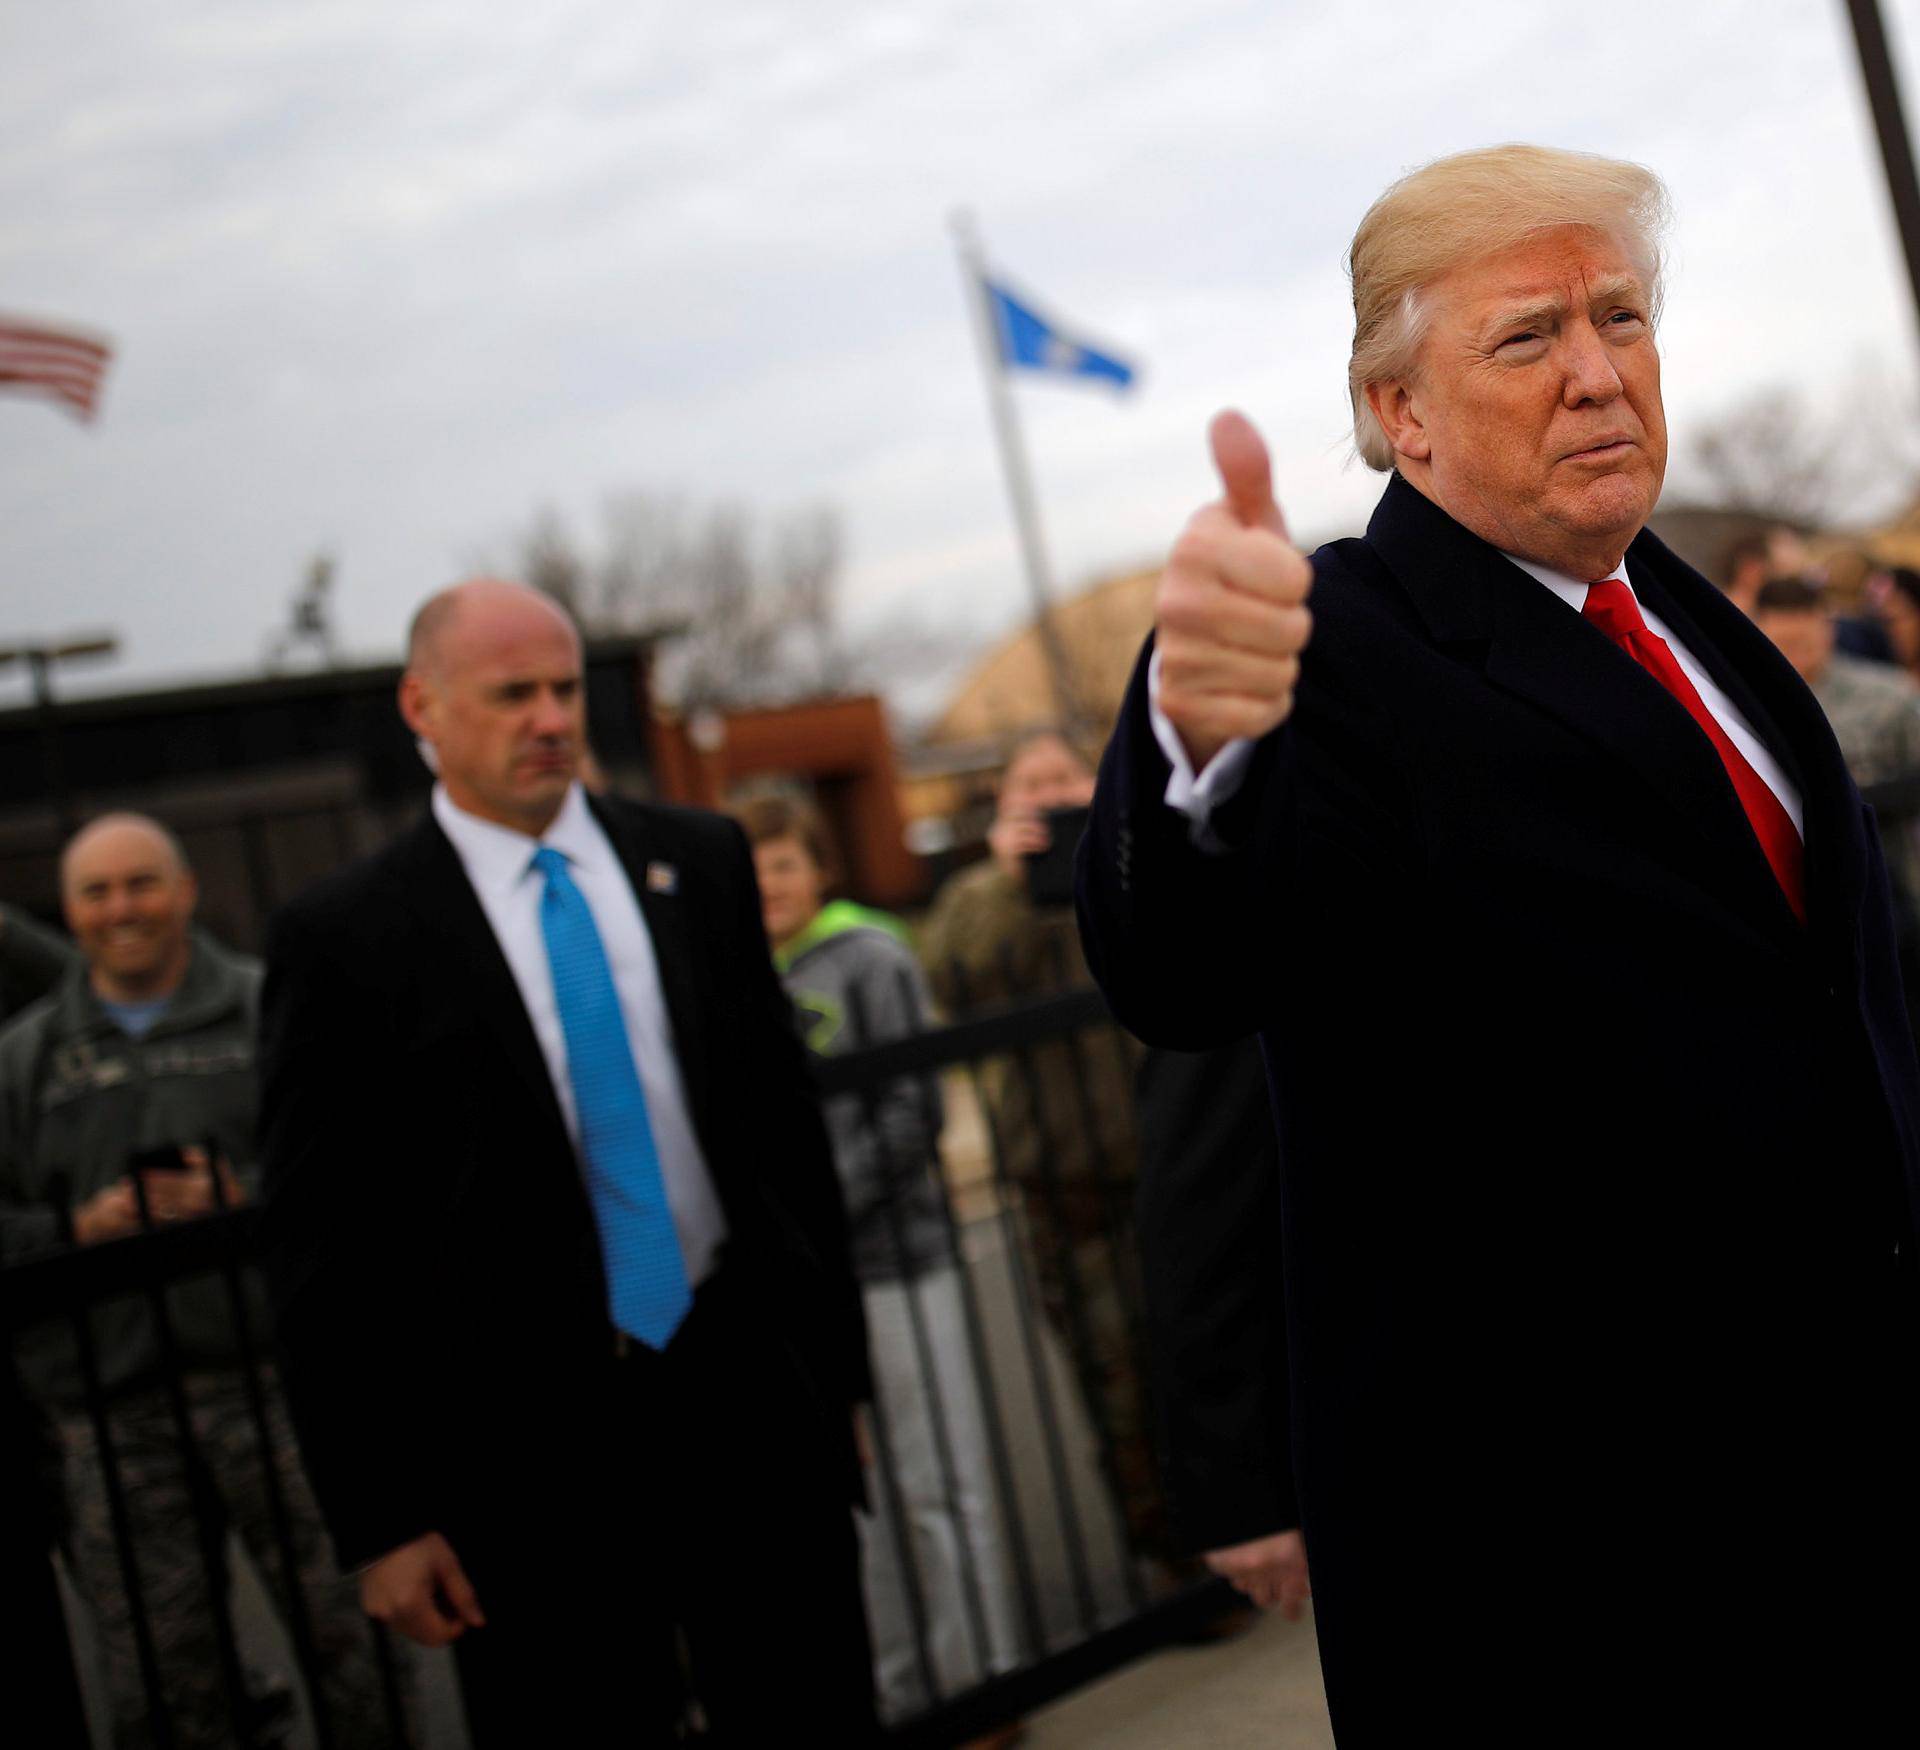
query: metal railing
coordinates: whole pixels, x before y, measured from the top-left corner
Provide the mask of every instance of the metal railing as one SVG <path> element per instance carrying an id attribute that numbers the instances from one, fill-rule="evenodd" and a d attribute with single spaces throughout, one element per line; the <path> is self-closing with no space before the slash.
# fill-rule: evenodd
<path id="1" fill-rule="evenodd" d="M 289 1690 L 255 1678 L 247 1669 L 236 1624 L 230 1536 L 233 1529 L 218 1471 L 196 1424 L 168 1297 L 175 1288 L 212 1277 L 223 1290 L 252 1447 L 246 1458 L 266 1507 L 273 1562 L 262 1578 L 305 1687 L 306 1728 L 315 1750 L 357 1750 L 339 1734 L 325 1691 L 314 1620 L 271 1422 L 270 1394 L 276 1391 L 245 1283 L 257 1246 L 259 1211 L 237 1207 L 180 1225 L 161 1227 L 154 1222 L 144 1178 L 132 1173 L 143 1231 L 84 1249 L 74 1245 L 69 1199 L 54 1197 L 66 1247 L 0 1268 L 0 1333 L 13 1343 L 23 1334 L 59 1330 L 70 1334 L 80 1390 L 79 1409 L 92 1435 L 87 1460 L 98 1469 L 117 1567 L 117 1583 L 146 1701 L 141 1730 L 161 1750 L 178 1740 L 150 1593 L 155 1576 L 142 1570 L 140 1504 L 124 1469 L 125 1401 L 108 1390 L 94 1327 L 99 1308 L 134 1299 L 144 1307 L 158 1351 L 157 1380 L 189 1498 L 206 1610 L 217 1652 L 220 1688 L 234 1745 L 279 1744 L 299 1703 Z M 393 1742 L 410 1743 L 393 1649 L 384 1631 L 368 1620 L 363 1624 Z M 64 1522 L 63 1503 L 42 1501 L 44 1523 Z M 20 1430 L 27 1438 L 48 1436 L 45 1422 Z M 101 1714 L 112 1713 L 112 1697 L 99 1695 Z M 226 1195 L 221 1175 L 212 1174 L 217 1197 Z"/>
<path id="2" fill-rule="evenodd" d="M 984 1623 L 994 1614 L 978 1571 L 962 1567 L 972 1670 L 958 1683 L 943 1677 L 929 1641 L 934 1606 L 898 1514 L 887 1516 L 909 1592 L 923 1706 L 892 1721 L 892 1741 L 913 1747 L 957 1744 L 1031 1712 L 1158 1646 L 1189 1637 L 1239 1601 L 1226 1586 L 1173 1559 L 1147 1419 L 1143 1310 L 1133 1229 L 1133 1047 L 1094 990 L 1073 989 L 975 1013 L 938 1028 L 873 1044 L 857 999 L 848 1018 L 855 1048 L 818 1066 L 825 1098 L 858 1102 L 869 1137 L 887 1147 L 878 1107 L 886 1089 L 943 1079 L 949 1104 L 980 1119 L 975 1159 L 962 1161 L 950 1112 L 939 1167 L 964 1316 L 969 1389 L 984 1411 L 983 1441 L 998 1507 L 1019 1648 L 1012 1668 L 992 1673 Z M 905 1298 L 948 1511 L 959 1518 L 967 1481 L 941 1429 L 932 1339 L 908 1268 Z M 876 1407 L 875 1466 L 883 1491 L 897 1492 L 885 1392 Z M 947 981 L 964 1003 L 967 980 L 954 969 Z M 890 1180 L 906 1177 L 913 1163 L 888 1161 Z"/>
<path id="3" fill-rule="evenodd" d="M 917 1694 L 891 1711 L 890 1740 L 905 1747 L 955 1744 L 1032 1711 L 1151 1648 L 1196 1630 L 1234 1601 L 1221 1582 L 1197 1580 L 1139 1529 L 1157 1514 L 1138 1461 L 1146 1427 L 1125 1406 L 1144 1404 L 1139 1297 L 1131 1225 L 1130 1113 L 1111 1109 L 1131 1081 L 1130 1048 L 1094 992 L 1073 990 L 820 1060 L 822 1096 L 857 1111 L 864 1132 L 887 1151 L 881 1104 L 910 1086 L 944 1158 L 883 1159 L 889 1183 L 932 1176 L 951 1261 L 922 1268 L 893 1213 L 906 1384 L 881 1393 L 873 1414 L 876 1512 L 862 1534 L 890 1542 Z M 164 1651 L 156 1642 L 140 1559 L 140 1505 L 121 1474 L 119 1400 L 105 1387 L 93 1325 L 102 1308 L 134 1298 L 153 1322 L 168 1422 L 194 1486 L 197 1546 L 235 1743 L 271 1743 L 233 1616 L 225 1518 L 185 1389 L 168 1297 L 183 1282 L 220 1283 L 235 1334 L 253 1449 L 266 1489 L 274 1548 L 265 1578 L 299 1677 L 308 1742 L 339 1745 L 275 1448 L 273 1380 L 246 1286 L 258 1239 L 257 1210 L 241 1208 L 94 1246 L 56 1250 L 0 1268 L 0 1346 L 55 1329 L 69 1334 L 156 1745 L 171 1744 Z M 456 1713 L 422 1701 L 418 1661 L 368 1626 L 393 1741 L 449 1750 L 465 1741 Z M 928 1435 L 934 1504 L 955 1524 L 990 1525 L 994 1544 L 958 1538 L 956 1573 L 930 1575 L 912 1494 L 929 1495 L 928 1467 L 903 1462 L 902 1438 L 912 1428 Z M 870 1034 L 859 1007 L 848 1017 L 855 1044 Z"/>

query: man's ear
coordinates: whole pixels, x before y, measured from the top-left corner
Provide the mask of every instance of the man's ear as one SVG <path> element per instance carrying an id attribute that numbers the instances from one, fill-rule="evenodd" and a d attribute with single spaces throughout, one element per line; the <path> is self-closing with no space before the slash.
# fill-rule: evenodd
<path id="1" fill-rule="evenodd" d="M 1421 400 L 1414 385 L 1408 379 L 1391 379 L 1366 385 L 1364 391 L 1368 403 L 1396 454 L 1422 461 L 1429 459 L 1431 447 L 1422 413 Z"/>
<path id="2" fill-rule="evenodd" d="M 398 687 L 397 702 L 404 721 L 417 738 L 431 739 L 433 697 L 430 685 L 411 669 L 403 673 Z"/>

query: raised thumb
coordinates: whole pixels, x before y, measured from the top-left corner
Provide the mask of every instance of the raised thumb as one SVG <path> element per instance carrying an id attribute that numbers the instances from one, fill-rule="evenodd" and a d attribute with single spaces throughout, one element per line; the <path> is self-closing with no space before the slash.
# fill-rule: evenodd
<path id="1" fill-rule="evenodd" d="M 1215 416 L 1210 426 L 1209 437 L 1213 460 L 1230 510 L 1244 526 L 1264 528 L 1283 537 L 1288 534 L 1285 520 L 1273 493 L 1270 458 L 1265 442 L 1250 420 L 1236 410 L 1226 410 Z"/>

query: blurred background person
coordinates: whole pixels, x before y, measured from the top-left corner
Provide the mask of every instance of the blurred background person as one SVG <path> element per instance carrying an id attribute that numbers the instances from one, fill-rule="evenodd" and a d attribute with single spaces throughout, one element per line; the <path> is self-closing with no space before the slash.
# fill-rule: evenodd
<path id="1" fill-rule="evenodd" d="M 520 1750 L 558 1726 L 569 1745 L 679 1743 L 689 1687 L 720 1742 L 758 1745 L 809 1732 L 840 1746 L 878 1735 L 852 1507 L 862 1490 L 855 1411 L 869 1396 L 865 1325 L 829 1143 L 784 992 L 768 959 L 749 846 L 736 824 L 708 811 L 591 797 L 578 779 L 586 728 L 583 648 L 575 623 L 548 595 L 500 579 L 474 579 L 431 597 L 414 617 L 398 702 L 407 725 L 433 748 L 438 780 L 425 813 L 384 849 L 301 895 L 274 919 L 261 1005 L 266 1267 L 301 1444 L 343 1561 L 357 1567 L 363 1608 L 422 1644 L 453 1647 L 474 1742 Z"/>
<path id="2" fill-rule="evenodd" d="M 1863 791 L 1880 790 L 1899 781 L 1920 778 L 1920 684 L 1899 669 L 1851 655 L 1837 647 L 1835 621 L 1826 611 L 1821 589 L 1802 578 L 1771 579 L 1759 592 L 1755 621 L 1812 689 L 1828 718 L 1851 775 Z M 1906 824 L 1882 819 L 1889 867 L 1911 906 L 1920 902 L 1920 858 L 1917 853 Z"/>
<path id="3" fill-rule="evenodd" d="M 1894 664 L 1920 685 L 1920 573 L 1904 566 L 1891 566 L 1882 571 L 1872 592 L 1874 602 L 1891 648 Z"/>
<path id="4" fill-rule="evenodd" d="M 1737 537 L 1723 551 L 1715 580 L 1729 599 L 1751 618 L 1754 613 L 1760 589 L 1773 573 L 1770 544 L 1766 533 L 1756 532 Z"/>
<path id="5" fill-rule="evenodd" d="M 1811 564 L 1805 541 L 1791 528 L 1775 527 L 1739 536 L 1725 547 L 1715 578 L 1724 593 L 1752 619 L 1757 613 L 1761 591 L 1773 580 L 1790 579 L 1810 585 L 1831 606 L 1830 581 L 1824 568 Z M 1859 614 L 1832 612 L 1833 643 L 1839 651 L 1869 661 L 1890 664 L 1897 660 L 1882 616 L 1877 610 L 1876 597 L 1884 591 L 1869 586 Z"/>
<path id="6" fill-rule="evenodd" d="M 143 1222 L 132 1171 L 138 1171 L 153 1220 L 170 1225 L 248 1201 L 254 1187 L 255 1039 L 261 968 L 193 927 L 197 885 L 175 837 L 148 817 L 116 813 L 91 822 L 66 847 L 61 866 L 62 901 L 80 952 L 53 990 L 0 1033 L 0 1260 L 60 1244 L 67 1201 L 74 1241 L 89 1246 L 138 1232 Z M 172 1340 L 183 1374 L 200 1464 L 185 1458 L 161 1376 L 162 1337 L 150 1302 L 139 1296 L 109 1302 L 92 1319 L 103 1386 L 112 1397 L 115 1446 L 134 1519 L 135 1552 L 177 1745 L 229 1745 L 233 1733 L 201 1535 L 211 1513 L 218 1545 L 230 1525 L 267 1581 L 301 1586 L 312 1621 L 332 1718 L 341 1742 L 374 1746 L 390 1742 L 368 1635 L 341 1586 L 276 1393 L 268 1391 L 271 1454 L 289 1511 L 299 1575 L 283 1574 L 226 1285 L 208 1276 L 173 1288 L 166 1299 Z M 58 1421 L 65 1458 L 69 1558 L 101 1633 L 115 1717 L 125 1746 L 166 1741 L 150 1721 L 101 1471 L 72 1342 L 64 1330 L 22 1343 L 25 1380 Z"/>
<path id="7" fill-rule="evenodd" d="M 1052 810 L 1087 807 L 1093 795 L 1094 774 L 1090 763 L 1061 731 L 1041 728 L 1013 743 L 996 794 L 995 818 L 988 834 L 989 858 L 951 875 L 935 897 L 922 933 L 922 956 L 942 1005 L 954 1011 L 1091 982 L 1079 944 L 1070 899 L 1037 899 L 1030 883 L 1029 862 L 1052 849 L 1047 814 Z"/>
<path id="8" fill-rule="evenodd" d="M 1920 773 L 1920 685 L 1904 670 L 1849 654 L 1837 647 L 1837 628 L 1817 586 L 1802 578 L 1778 578 L 1765 583 L 1758 594 L 1755 621 L 1811 688 L 1824 711 L 1855 782 L 1874 805 L 1893 888 L 1900 957 L 1910 1012 L 1920 1019 Z"/>
<path id="9" fill-rule="evenodd" d="M 978 1397 L 953 1229 L 937 1167 L 943 1101 L 933 1077 L 900 1078 L 872 1100 L 842 1094 L 825 1107 L 868 1318 L 882 1469 L 870 1477 L 871 1516 L 862 1527 L 863 1571 L 882 1711 L 896 1719 L 929 1705 L 908 1589 L 916 1584 L 924 1606 L 927 1651 L 943 1696 L 1017 1664 L 1018 1647 L 982 1408 Z M 809 1049 L 825 1057 L 923 1032 L 931 1025 L 925 983 L 900 919 L 829 895 L 841 865 L 819 811 L 796 795 L 766 794 L 743 800 L 735 810 L 753 847 L 766 931 Z M 949 1478 L 939 1447 L 943 1435 L 953 1471 Z M 1012 1743 L 1016 1727 L 986 1742 Z M 910 1545 L 911 1580 L 900 1547 Z"/>
<path id="10" fill-rule="evenodd" d="M 1888 668 L 1897 667 L 1897 660 L 1880 606 L 1887 586 L 1883 575 L 1865 555 L 1854 550 L 1833 553 L 1820 570 L 1803 574 L 1821 593 L 1831 613 L 1836 651 Z"/>
<path id="11" fill-rule="evenodd" d="M 1045 1313 L 1069 1352 L 1134 1554 L 1162 1563 L 1174 1556 L 1142 1375 L 1138 1259 L 1132 1209 L 1138 1162 L 1133 1115 L 1133 1060 L 1122 1055 L 1117 1030 L 1110 1039 L 1051 1041 L 994 1066 L 986 1085 L 1005 1175 L 1017 1197 Z M 1094 770 L 1079 749 L 1058 729 L 1039 729 L 1014 743 L 999 786 L 987 860 L 955 873 L 937 894 L 922 932 L 921 956 L 941 1006 L 951 1014 L 1091 984 L 1069 893 L 1034 879 L 1073 847 L 1054 844 L 1049 811 L 1085 808 L 1094 793 Z"/>

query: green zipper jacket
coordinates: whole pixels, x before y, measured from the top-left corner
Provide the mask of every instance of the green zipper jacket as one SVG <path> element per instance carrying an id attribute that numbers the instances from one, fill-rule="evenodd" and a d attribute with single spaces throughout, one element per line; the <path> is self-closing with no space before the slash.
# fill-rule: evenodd
<path id="1" fill-rule="evenodd" d="M 53 991 L 17 1016 L 0 1034 L 0 1264 L 59 1245 L 57 1198 L 74 1208 L 126 1174 L 129 1158 L 147 1148 L 209 1143 L 230 1162 L 248 1191 L 254 1186 L 255 1039 L 261 967 L 196 931 L 188 971 L 167 1007 L 143 1039 L 123 1033 L 94 997 L 84 964 L 76 962 Z M 183 1364 L 192 1371 L 231 1365 L 237 1358 L 226 1286 L 218 1279 L 201 1279 L 172 1290 L 167 1298 L 174 1337 Z M 137 1298 L 106 1303 L 94 1312 L 94 1330 L 104 1384 L 113 1391 L 153 1380 L 158 1363 L 160 1337 L 148 1302 Z M 23 1372 L 36 1392 L 69 1403 L 80 1391 L 69 1332 L 57 1329 L 29 1333 L 20 1343 Z"/>

